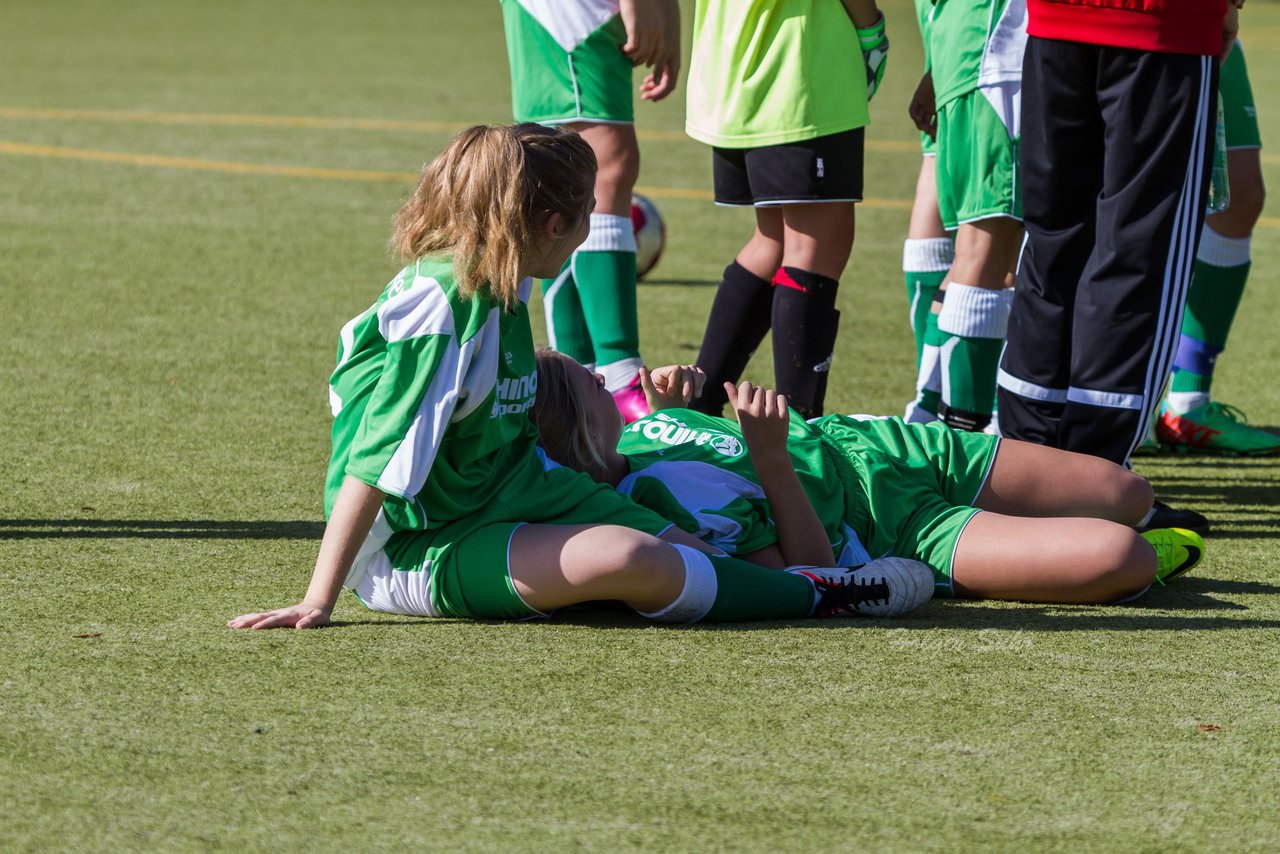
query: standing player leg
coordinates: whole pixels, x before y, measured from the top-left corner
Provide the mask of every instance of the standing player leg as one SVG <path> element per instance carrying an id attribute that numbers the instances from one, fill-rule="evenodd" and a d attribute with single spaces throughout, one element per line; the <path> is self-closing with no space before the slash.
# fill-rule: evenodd
<path id="1" fill-rule="evenodd" d="M 778 392 L 786 395 L 792 407 L 807 419 L 822 415 L 826 388 L 838 332 L 839 314 L 835 307 L 839 281 L 852 249 L 855 224 L 854 203 L 834 203 L 783 204 L 784 249 L 782 266 L 775 278 L 772 319 L 775 379 Z"/>
<path id="2" fill-rule="evenodd" d="M 642 362 L 640 355 L 636 283 L 636 246 L 630 215 L 632 192 L 639 173 L 639 147 L 632 124 L 573 124 L 594 150 L 599 164 L 596 182 L 596 210 L 592 213 L 589 237 L 570 259 L 571 277 L 575 283 L 595 359 L 596 370 L 604 375 L 607 387 L 619 400 L 620 408 L 629 421 L 648 412 L 638 381 L 638 370 Z"/>
<path id="3" fill-rule="evenodd" d="M 956 229 L 955 257 L 948 275 L 947 295 L 938 317 L 938 329 L 944 338 L 941 348 L 942 401 L 938 412 L 942 420 L 955 429 L 982 430 L 989 424 L 995 403 L 996 374 L 1013 298 L 1013 273 L 1022 238 L 1022 208 L 1018 172 L 1021 105 L 1020 82 L 981 88 L 947 103 L 939 110 L 937 171 L 939 206 L 944 225 Z"/>
<path id="4" fill-rule="evenodd" d="M 544 283 L 549 337 L 557 348 L 602 372 L 630 418 L 647 411 L 638 382 L 639 354 L 635 264 L 635 241 L 630 219 L 630 198 L 639 171 L 639 150 L 635 135 L 631 61 L 621 51 L 628 37 L 620 15 L 610 13 L 608 4 L 539 4 L 532 8 L 515 0 L 503 0 L 504 24 L 511 72 L 513 109 L 516 120 L 569 126 L 580 132 L 597 156 L 596 207 L 587 241 L 575 253 L 559 278 Z"/>
<path id="5" fill-rule="evenodd" d="M 1160 414 L 1158 432 L 1162 442 L 1180 449 L 1230 454 L 1258 455 L 1280 453 L 1280 436 L 1246 426 L 1235 408 L 1212 402 L 1210 394 L 1217 357 L 1225 347 L 1248 278 L 1251 262 L 1251 236 L 1263 207 L 1265 192 L 1259 152 L 1261 146 L 1256 111 L 1242 48 L 1238 43 L 1221 68 L 1221 93 L 1225 118 L 1230 202 L 1227 210 L 1207 217 L 1192 278 L 1170 390 Z"/>
<path id="6" fill-rule="evenodd" d="M 1096 47 L 1028 37 L 1022 87 L 1020 170 L 1027 239 L 1019 265 L 1004 354 L 998 373 L 998 406 L 1000 435 L 1061 448 L 1060 423 L 1068 392 L 1073 318 L 1079 281 L 1094 250 L 1098 228 L 1096 202 L 1103 189 L 1103 125 L 1095 104 L 1094 76 L 1098 61 Z"/>
<path id="7" fill-rule="evenodd" d="M 697 361 L 708 376 L 702 397 L 692 402 L 692 407 L 709 414 L 720 415 L 727 401 L 723 382 L 737 383 L 748 362 L 770 328 L 773 299 L 773 278 L 783 259 L 783 226 L 782 211 L 775 207 L 755 208 L 756 228 L 751 238 L 725 270 L 710 311 Z"/>
<path id="8" fill-rule="evenodd" d="M 916 343 L 917 386 L 915 399 L 907 405 L 904 418 L 915 423 L 936 420 L 941 399 L 940 346 L 942 342 L 937 327 L 937 318 L 945 291 L 944 280 L 954 257 L 953 244 L 944 227 L 938 211 L 936 171 L 931 141 L 925 136 L 926 153 L 922 158 L 908 231 L 903 250 L 903 268 L 909 307 L 909 317 Z"/>
<path id="9" fill-rule="evenodd" d="M 946 336 L 941 345 L 942 401 L 939 414 L 942 420 L 955 429 L 984 430 L 988 424 L 995 406 L 996 374 L 1013 299 L 1012 272 L 1022 237 L 1021 222 L 1010 218 L 993 218 L 960 225 L 956 239 L 956 257 L 948 277 L 947 296 L 941 307 L 937 323 L 940 333 Z"/>

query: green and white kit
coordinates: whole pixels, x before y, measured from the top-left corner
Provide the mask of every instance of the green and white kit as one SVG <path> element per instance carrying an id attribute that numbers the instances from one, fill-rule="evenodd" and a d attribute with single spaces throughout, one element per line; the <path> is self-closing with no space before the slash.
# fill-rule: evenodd
<path id="1" fill-rule="evenodd" d="M 962 223 L 998 216 L 1023 217 L 1017 171 L 1020 131 L 1021 76 L 1027 17 L 1025 0 L 940 0 L 935 5 L 926 30 L 937 113 L 937 182 L 940 211 L 944 225 L 952 230 Z"/>
<path id="2" fill-rule="evenodd" d="M 1249 78 L 1243 46 L 1238 41 L 1221 68 L 1219 90 L 1222 96 L 1227 149 L 1249 149 L 1262 147 L 1254 96 Z"/>
<path id="3" fill-rule="evenodd" d="M 962 530 L 977 510 L 971 505 L 986 482 L 999 440 L 989 435 L 953 431 L 940 424 L 908 424 L 897 418 L 832 415 L 806 422 L 793 412 L 787 446 L 800 483 L 823 524 L 837 564 L 857 563 L 887 555 L 919 559 L 932 567 L 939 593 L 951 593 L 951 561 Z M 617 449 L 627 457 L 632 471 L 618 489 L 701 539 L 730 553 L 747 554 L 777 542 L 776 527 L 736 422 L 683 409 L 661 410 L 627 427 Z"/>
<path id="4" fill-rule="evenodd" d="M 607 521 L 657 535 L 670 524 L 581 474 L 551 464 L 536 446 L 538 435 L 528 416 L 538 385 L 527 305 L 529 282 L 512 310 L 481 294 L 469 299 L 458 296 L 450 259 L 435 259 L 413 262 L 392 280 L 375 303 L 342 328 L 336 367 L 329 381 L 334 421 L 325 495 L 326 516 L 331 514 L 342 480 L 350 476 L 388 494 L 345 582 L 369 608 L 393 613 L 486 618 L 513 618 L 537 615 L 516 595 L 507 564 L 507 548 L 513 531 L 522 523 Z"/>
<path id="5" fill-rule="evenodd" d="M 550 125 L 574 122 L 633 123 L 632 64 L 621 51 L 627 36 L 619 15 L 619 0 L 501 0 L 511 74 L 513 110 L 516 121 L 527 121 Z"/>

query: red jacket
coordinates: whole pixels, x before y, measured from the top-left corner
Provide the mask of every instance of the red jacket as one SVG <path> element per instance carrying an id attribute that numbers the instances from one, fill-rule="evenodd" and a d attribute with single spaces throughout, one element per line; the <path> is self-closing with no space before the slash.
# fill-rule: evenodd
<path id="1" fill-rule="evenodd" d="M 1228 0 L 1028 0 L 1028 34 L 1036 37 L 1138 49 L 1156 52 L 1201 55 L 1217 55 L 1221 50 L 1222 28 Z"/>

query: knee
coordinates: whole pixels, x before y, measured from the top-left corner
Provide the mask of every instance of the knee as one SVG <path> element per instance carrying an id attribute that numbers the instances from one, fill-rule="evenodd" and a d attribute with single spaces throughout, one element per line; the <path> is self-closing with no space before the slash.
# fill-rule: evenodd
<path id="1" fill-rule="evenodd" d="M 1112 487 L 1116 517 L 1112 521 L 1128 525 L 1135 525 L 1144 518 L 1154 503 L 1155 497 L 1153 488 L 1145 478 L 1118 465 L 1112 477 L 1113 482 Z"/>
<path id="2" fill-rule="evenodd" d="M 671 546 L 659 538 L 632 529 L 619 526 L 602 526 L 602 534 L 609 547 L 600 557 L 607 563 L 609 572 L 621 582 L 644 585 L 670 574 L 681 574 L 675 571 L 680 564 Z"/>
<path id="3" fill-rule="evenodd" d="M 1150 586 L 1156 575 L 1156 556 L 1150 545 L 1132 529 L 1121 525 L 1110 525 L 1092 538 L 1088 559 L 1094 570 L 1090 593 L 1097 603 L 1113 602 L 1136 594 Z"/>
<path id="4" fill-rule="evenodd" d="M 599 158 L 596 182 L 597 190 L 606 195 L 631 193 L 639 176 L 640 156 L 638 146 L 623 144 L 619 144 L 608 148 Z"/>
<path id="5" fill-rule="evenodd" d="M 1247 182 L 1238 187 L 1232 185 L 1230 203 L 1228 212 L 1233 214 L 1240 226 L 1247 227 L 1251 230 L 1261 216 L 1265 203 L 1266 193 L 1264 183 L 1259 182 Z"/>

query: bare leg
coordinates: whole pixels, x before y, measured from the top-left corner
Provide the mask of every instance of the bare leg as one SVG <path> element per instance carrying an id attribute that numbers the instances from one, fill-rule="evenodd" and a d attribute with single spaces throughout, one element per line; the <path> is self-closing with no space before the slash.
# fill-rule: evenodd
<path id="1" fill-rule="evenodd" d="M 962 533 L 953 559 L 952 574 L 957 597 L 1053 603 L 1109 603 L 1140 592 L 1152 583 L 1158 562 L 1153 548 L 1130 528 L 1100 519 L 1068 518 L 1030 519 L 983 512 L 976 515 Z"/>
<path id="2" fill-rule="evenodd" d="M 571 125 L 592 148 L 597 157 L 598 165 L 595 188 L 596 213 L 630 217 L 632 193 L 639 174 L 640 152 L 634 126 L 629 124 L 584 124 Z"/>
<path id="3" fill-rule="evenodd" d="M 926 239 L 948 237 L 938 210 L 935 157 L 922 157 L 910 219 L 907 239 Z"/>
<path id="4" fill-rule="evenodd" d="M 685 578 L 684 563 L 678 552 L 658 538 L 625 527 L 601 525 L 525 525 L 515 531 L 510 547 L 510 572 L 517 591 L 530 607 L 546 612 L 577 603 L 601 600 L 620 600 L 639 612 L 655 612 L 672 603 L 681 592 Z"/>
<path id="5" fill-rule="evenodd" d="M 784 242 L 783 265 L 797 268 L 838 280 L 842 274 L 850 256 L 855 234 L 855 207 L 853 203 L 785 204 L 782 208 L 784 228 Z"/>
<path id="6" fill-rule="evenodd" d="M 1206 221 L 1210 228 L 1222 236 L 1237 239 L 1249 237 L 1262 212 L 1265 200 L 1265 188 L 1258 149 L 1238 149 L 1227 152 L 1230 205 L 1225 211 L 1208 216 Z"/>
<path id="7" fill-rule="evenodd" d="M 960 225 L 956 232 L 955 245 L 955 257 L 948 279 L 982 288 L 997 290 L 1012 286 L 1012 277 L 1023 236 L 1022 222 L 1006 217 L 997 217 Z"/>
<path id="8" fill-rule="evenodd" d="M 775 207 L 761 207 L 755 209 L 756 221 L 756 230 L 737 256 L 737 262 L 756 276 L 767 281 L 772 280 L 777 270 L 783 264 L 783 238 L 784 232 L 782 211 Z"/>
<path id="9" fill-rule="evenodd" d="M 1000 443 L 988 480 L 974 502 L 977 507 L 1008 516 L 1034 517 L 1073 516 L 1108 520 L 1126 525 L 1137 524 L 1152 506 L 1154 494 L 1150 484 L 1139 475 L 1105 459 L 1010 439 L 1003 439 Z"/>

